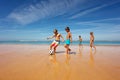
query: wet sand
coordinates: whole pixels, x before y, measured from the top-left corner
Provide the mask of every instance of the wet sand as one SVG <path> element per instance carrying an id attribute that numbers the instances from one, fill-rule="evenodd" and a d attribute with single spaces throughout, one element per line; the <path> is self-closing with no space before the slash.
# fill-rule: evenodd
<path id="1" fill-rule="evenodd" d="M 69 55 L 65 55 L 65 50 L 63 46 L 59 46 L 55 55 L 50 56 L 48 53 L 49 49 L 48 51 L 49 46 L 47 45 L 12 45 L 8 44 L 10 45 L 0 45 L 0 80 L 120 80 L 120 46 L 96 46 L 97 50 L 95 53 L 94 49 L 92 53 L 91 51 L 90 53 L 89 46 L 84 46 L 79 48 L 77 45 L 71 46 L 72 51 L 71 52 Z"/>

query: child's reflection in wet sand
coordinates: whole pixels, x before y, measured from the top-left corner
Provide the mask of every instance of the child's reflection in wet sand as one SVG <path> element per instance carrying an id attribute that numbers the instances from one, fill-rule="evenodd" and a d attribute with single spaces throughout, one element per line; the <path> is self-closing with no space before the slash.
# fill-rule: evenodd
<path id="1" fill-rule="evenodd" d="M 66 54 L 66 56 L 65 54 L 66 58 L 65 62 L 68 66 L 70 63 L 70 54 Z"/>
<path id="2" fill-rule="evenodd" d="M 51 74 L 53 74 L 55 80 L 57 80 L 59 75 L 58 76 L 59 72 L 59 69 L 60 71 L 59 66 L 59 65 L 56 58 L 56 54 L 52 55 L 50 55 L 49 58 L 50 62 L 54 65 L 51 65 L 52 68 L 50 69 L 52 70 Z"/>
<path id="3" fill-rule="evenodd" d="M 83 47 L 83 45 L 79 45 L 79 50 L 78 48 L 79 52 L 80 57 L 82 57 Z"/>
<path id="4" fill-rule="evenodd" d="M 63 74 L 65 74 L 65 79 L 63 80 L 69 80 L 70 78 L 71 73 L 70 62 L 70 58 L 71 60 L 70 54 L 66 54 L 65 57 L 66 57 L 65 62 L 66 65 L 64 66 L 66 66 L 64 70 L 67 72 Z"/>
<path id="5" fill-rule="evenodd" d="M 96 53 L 96 49 L 95 51 L 93 51 L 90 49 L 89 62 L 90 67 L 94 67 L 94 63 L 95 63 L 94 57 Z"/>
<path id="6" fill-rule="evenodd" d="M 50 55 L 49 58 L 50 62 L 54 64 L 57 64 L 56 55 Z"/>

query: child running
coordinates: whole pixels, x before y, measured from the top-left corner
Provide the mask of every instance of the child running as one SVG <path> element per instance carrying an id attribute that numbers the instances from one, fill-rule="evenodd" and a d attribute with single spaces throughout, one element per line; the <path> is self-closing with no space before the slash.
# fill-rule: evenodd
<path id="1" fill-rule="evenodd" d="M 50 37 L 46 38 L 49 39 L 55 38 L 55 40 L 51 43 L 50 48 L 49 54 L 52 55 L 52 53 L 55 54 L 57 46 L 60 44 L 60 38 L 61 36 L 63 43 L 64 41 L 64 39 L 61 34 L 59 34 L 57 29 L 54 29 L 53 34 L 54 32 L 54 35 Z"/>
<path id="2" fill-rule="evenodd" d="M 92 46 L 95 50 L 96 52 L 96 48 L 94 44 L 94 36 L 93 32 L 90 32 L 90 47 L 92 52 Z"/>
<path id="3" fill-rule="evenodd" d="M 79 36 L 79 46 L 82 45 L 82 38 L 83 37 Z"/>
<path id="4" fill-rule="evenodd" d="M 79 37 L 79 50 L 81 54 L 81 50 L 83 49 L 82 40 L 82 38 L 80 34 Z"/>
<path id="5" fill-rule="evenodd" d="M 68 26 L 67 28 L 66 26 L 65 31 L 67 32 L 66 39 L 64 47 L 66 48 L 66 54 L 70 53 L 68 52 L 72 50 L 69 48 L 69 46 L 72 41 L 72 35 Z"/>

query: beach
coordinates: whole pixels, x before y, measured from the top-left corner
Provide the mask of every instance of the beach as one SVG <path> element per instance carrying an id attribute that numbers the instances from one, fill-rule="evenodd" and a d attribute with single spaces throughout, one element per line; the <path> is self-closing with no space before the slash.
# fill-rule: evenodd
<path id="1" fill-rule="evenodd" d="M 49 45 L 36 45 L 18 44 L 1 44 L 0 47 L 0 80 L 120 80 L 120 56 L 120 46 L 96 46 L 97 50 L 96 53 L 94 50 L 91 52 L 90 53 L 89 46 L 85 45 L 85 46 L 79 48 L 79 46 L 77 45 L 72 45 L 70 46 L 72 50 L 67 56 L 65 53 L 65 49 L 62 45 L 58 46 L 57 50 L 55 55 L 49 55 Z"/>

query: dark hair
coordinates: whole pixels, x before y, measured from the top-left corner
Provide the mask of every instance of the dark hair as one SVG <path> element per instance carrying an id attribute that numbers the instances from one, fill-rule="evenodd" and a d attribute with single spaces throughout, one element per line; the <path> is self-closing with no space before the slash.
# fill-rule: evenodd
<path id="1" fill-rule="evenodd" d="M 53 32 L 56 33 L 59 31 L 56 29 L 55 28 Z"/>
<path id="2" fill-rule="evenodd" d="M 66 27 L 65 30 L 69 30 L 70 32 L 70 28 L 68 27 Z"/>
<path id="3" fill-rule="evenodd" d="M 90 32 L 91 35 L 93 35 L 93 32 Z"/>
<path id="4" fill-rule="evenodd" d="M 79 37 L 81 37 L 80 34 Z"/>

